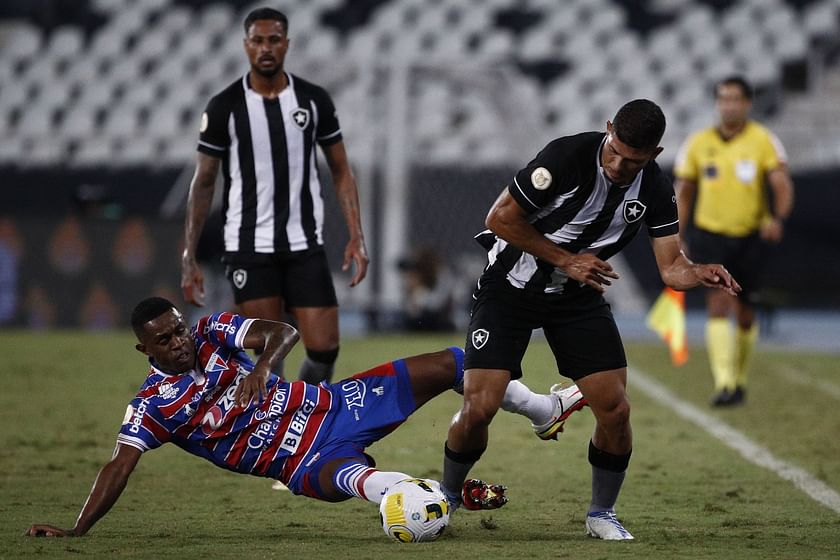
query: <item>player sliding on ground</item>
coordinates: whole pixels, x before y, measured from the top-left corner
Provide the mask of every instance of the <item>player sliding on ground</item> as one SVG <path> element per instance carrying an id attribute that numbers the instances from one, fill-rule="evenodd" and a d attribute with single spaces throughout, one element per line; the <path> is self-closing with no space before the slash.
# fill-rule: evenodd
<path id="1" fill-rule="evenodd" d="M 457 348 L 396 360 L 327 386 L 285 381 L 270 372 L 286 356 L 299 338 L 296 329 L 284 323 L 246 318 L 228 312 L 202 318 L 191 330 L 171 301 L 155 297 L 141 301 L 132 312 L 131 323 L 139 342 L 135 348 L 148 356 L 151 366 L 148 376 L 126 411 L 113 458 L 102 468 L 72 530 L 36 523 L 25 532 L 30 536 L 83 536 L 116 502 L 143 453 L 169 442 L 218 466 L 239 473 L 278 479 L 294 493 L 334 503 L 355 496 L 378 504 L 388 487 L 410 475 L 376 470 L 373 459 L 363 450 L 389 433 L 428 400 L 450 389 L 463 391 L 463 352 Z M 554 388 L 549 396 L 536 394 L 518 382 L 511 383 L 502 408 L 528 417 L 539 437 L 555 436 L 569 415 L 587 404 L 575 386 L 562 390 Z M 469 479 L 463 486 L 462 499 L 465 510 L 494 509 L 507 503 L 503 487 Z M 254 364 L 243 349 L 263 350 Z"/>

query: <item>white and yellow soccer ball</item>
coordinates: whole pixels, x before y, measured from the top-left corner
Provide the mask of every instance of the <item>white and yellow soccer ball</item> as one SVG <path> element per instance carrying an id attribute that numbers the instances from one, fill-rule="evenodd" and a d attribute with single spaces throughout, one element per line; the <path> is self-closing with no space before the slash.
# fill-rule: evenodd
<path id="1" fill-rule="evenodd" d="M 449 505 L 437 482 L 431 480 L 410 478 L 403 480 L 391 486 L 385 494 L 380 504 L 380 517 L 383 529 L 388 536 L 400 542 L 424 542 L 436 540 L 443 532 L 449 523 Z"/>

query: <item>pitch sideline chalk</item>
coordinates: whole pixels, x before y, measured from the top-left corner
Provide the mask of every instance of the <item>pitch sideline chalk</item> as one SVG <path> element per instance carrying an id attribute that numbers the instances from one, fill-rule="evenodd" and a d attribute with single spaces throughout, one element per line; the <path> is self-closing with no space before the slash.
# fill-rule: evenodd
<path id="1" fill-rule="evenodd" d="M 692 404 L 681 399 L 649 375 L 636 368 L 629 368 L 628 384 L 637 387 L 645 393 L 717 439 L 737 452 L 750 462 L 773 472 L 783 479 L 789 481 L 814 500 L 835 512 L 840 514 L 840 494 L 799 467 L 777 458 L 767 449 L 751 440 L 747 436 L 715 417 L 701 410 Z"/>

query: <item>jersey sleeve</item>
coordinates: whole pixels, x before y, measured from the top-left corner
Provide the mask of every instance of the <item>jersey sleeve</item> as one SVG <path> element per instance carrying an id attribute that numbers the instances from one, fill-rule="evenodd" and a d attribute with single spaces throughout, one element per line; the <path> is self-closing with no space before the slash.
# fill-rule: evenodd
<path id="1" fill-rule="evenodd" d="M 255 319 L 249 319 L 230 312 L 223 312 L 201 318 L 195 327 L 196 337 L 200 340 L 205 340 L 216 346 L 236 350 L 244 350 L 244 340 L 250 327 Z"/>
<path id="2" fill-rule="evenodd" d="M 157 448 L 171 439 L 170 434 L 161 420 L 162 416 L 155 414 L 156 409 L 150 398 L 137 397 L 128 405 L 123 422 L 117 437 L 117 443 L 131 446 L 143 452 Z"/>
<path id="3" fill-rule="evenodd" d="M 316 139 L 319 145 L 324 146 L 332 145 L 342 140 L 342 135 L 336 109 L 332 100 L 328 93 L 323 88 L 317 88 L 314 93 L 313 98 L 318 112 L 318 116 L 316 128 Z"/>
<path id="4" fill-rule="evenodd" d="M 677 152 L 674 165 L 674 174 L 677 178 L 692 181 L 697 181 L 699 174 L 694 145 L 696 137 L 695 134 L 684 141 Z"/>
<path id="5" fill-rule="evenodd" d="M 655 185 L 653 202 L 651 212 L 646 213 L 646 223 L 650 237 L 664 237 L 677 234 L 679 233 L 679 220 L 675 193 L 671 183 L 661 171 Z"/>
<path id="6" fill-rule="evenodd" d="M 775 134 L 768 130 L 767 132 L 768 138 L 768 145 L 765 151 L 765 159 L 761 162 L 764 169 L 769 172 L 787 163 L 787 153 L 780 139 Z"/>
<path id="7" fill-rule="evenodd" d="M 216 96 L 209 101 L 207 106 L 201 117 L 199 140 L 197 150 L 208 155 L 219 158 L 223 157 L 227 153 L 231 141 L 228 129 L 228 123 L 230 116 L 230 110 L 225 105 L 220 97 Z"/>
<path id="8" fill-rule="evenodd" d="M 551 142 L 539 152 L 537 156 L 515 174 L 513 181 L 508 187 L 508 191 L 521 207 L 530 213 L 540 209 L 564 192 L 563 183 L 559 170 L 567 155 L 564 139 L 558 139 Z"/>

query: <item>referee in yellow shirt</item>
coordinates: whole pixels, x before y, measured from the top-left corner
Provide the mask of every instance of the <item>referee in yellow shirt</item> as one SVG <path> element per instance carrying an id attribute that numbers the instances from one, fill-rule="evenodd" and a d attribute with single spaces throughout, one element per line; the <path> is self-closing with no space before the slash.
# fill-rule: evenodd
<path id="1" fill-rule="evenodd" d="M 749 117 L 753 94 L 750 84 L 743 77 L 733 76 L 720 81 L 715 87 L 715 99 L 720 121 L 717 125 L 697 132 L 688 138 L 678 152 L 674 170 L 679 214 L 682 219 L 680 233 L 691 258 L 698 262 L 715 262 L 723 264 L 741 284 L 743 290 L 737 298 L 718 290 L 707 290 L 706 301 L 709 318 L 706 327 L 706 338 L 710 364 L 715 382 L 715 394 L 712 404 L 718 406 L 741 404 L 744 400 L 748 365 L 758 334 L 754 307 L 765 243 L 778 243 L 783 236 L 784 223 L 793 208 L 793 186 L 786 164 L 786 153 L 781 143 L 773 133 Z M 734 312 L 736 322 L 734 333 L 729 319 Z M 686 239 L 686 229 L 690 223 L 693 227 Z"/>

